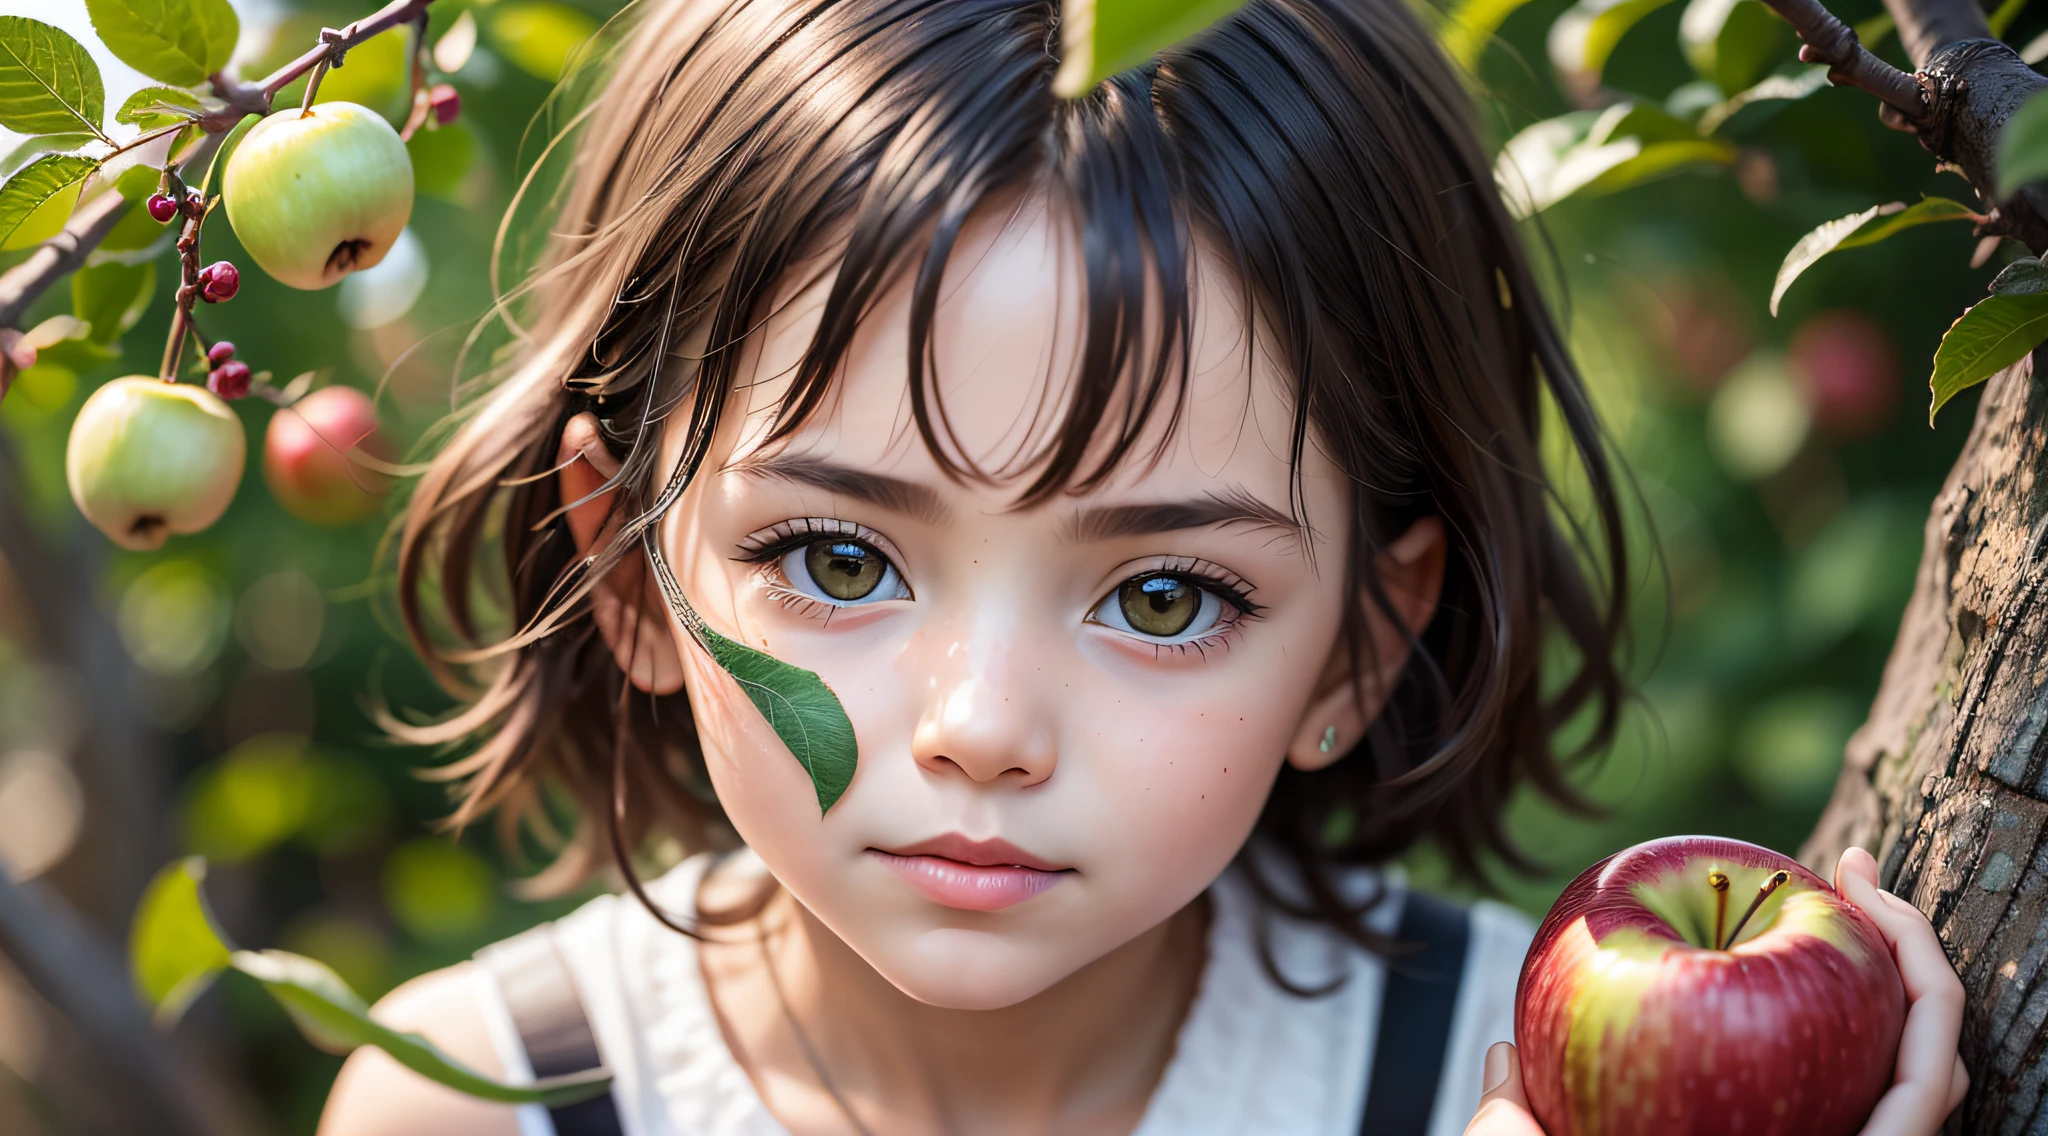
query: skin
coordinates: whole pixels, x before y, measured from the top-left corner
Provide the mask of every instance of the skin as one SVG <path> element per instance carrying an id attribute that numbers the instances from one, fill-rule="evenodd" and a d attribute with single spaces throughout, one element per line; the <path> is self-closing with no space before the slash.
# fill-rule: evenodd
<path id="1" fill-rule="evenodd" d="M 1153 423 L 1158 462 L 1133 461 L 1094 491 L 1017 510 L 1018 456 L 1034 450 L 1031 424 L 1064 397 L 1079 310 L 1069 230 L 1029 200 L 969 226 L 938 313 L 937 372 L 961 452 L 1002 475 L 990 482 L 949 480 L 910 426 L 903 394 L 906 295 L 899 289 L 865 321 L 825 408 L 794 437 L 766 447 L 767 416 L 817 317 L 823 287 L 789 297 L 746 346 L 741 390 L 702 473 L 660 527 L 660 543 L 684 590 L 715 629 L 819 674 L 843 700 L 859 740 L 860 768 L 845 796 L 821 819 L 810 781 L 742 693 L 669 616 L 639 563 L 609 577 L 592 610 L 627 675 L 646 691 L 687 690 L 718 798 L 780 887 L 757 921 L 719 933 L 700 958 L 727 1043 L 777 1118 L 796 1136 L 852 1129 L 800 1045 L 793 1018 L 861 1123 L 876 1133 L 1129 1132 L 1168 1063 L 1203 965 L 1204 892 L 1244 843 L 1283 761 L 1310 770 L 1337 758 L 1360 738 L 1406 658 L 1397 629 L 1343 585 L 1349 490 L 1340 471 L 1312 446 L 1299 473 L 1306 530 L 1289 523 L 1288 409 L 1273 362 L 1249 353 L 1233 286 L 1209 263 L 1198 280 L 1192 391 L 1177 429 Z M 873 853 L 948 833 L 1007 840 L 1070 871 L 1048 891 L 1001 911 L 964 911 L 924 899 Z M 358 1052 L 337 1080 L 321 1133 L 513 1133 L 509 1113 L 423 1087 L 376 1053 Z M 830 609 L 791 577 L 737 558 L 777 526 L 807 520 L 845 525 L 893 563 L 906 587 L 899 598 Z M 1126 580 L 1199 562 L 1261 606 L 1194 649 L 1164 648 L 1114 624 L 1113 599 Z M 487 1069 L 469 977 L 461 967 L 407 984 L 377 1009 Z M 1441 524 L 1426 518 L 1379 554 L 1376 567 L 1404 625 L 1420 629 L 1433 614 L 1446 555 Z M 1151 532 L 1117 531 L 1110 509 L 1221 498 L 1262 503 L 1269 518 L 1236 517 Z M 588 418 L 571 421 L 560 444 L 564 500 L 589 499 L 615 467 Z M 1375 664 L 1354 673 L 1336 630 L 1346 605 L 1364 606 Z M 895 480 L 890 494 L 828 485 L 786 464 L 795 458 Z M 577 543 L 588 551 L 605 538 L 601 498 L 569 513 Z M 714 877 L 700 899 L 713 907 L 747 890 L 746 880 Z"/>
<path id="2" fill-rule="evenodd" d="M 1906 986 L 1908 1010 L 1891 1088 L 1882 1097 L 1860 1136 L 1932 1136 L 1966 1096 L 1970 1079 L 1957 1051 L 1965 992 L 1927 918 L 1909 902 L 1878 887 L 1878 866 L 1869 852 L 1852 846 L 1840 856 L 1834 882 L 1837 891 L 1872 917 L 1889 944 Z M 1478 1111 L 1466 1130 L 1466 1136 L 1542 1136 L 1542 1130 L 1530 1113 L 1522 1082 L 1520 1061 L 1513 1045 L 1502 1041 L 1489 1049 L 1482 1083 L 1487 1086 Z"/>

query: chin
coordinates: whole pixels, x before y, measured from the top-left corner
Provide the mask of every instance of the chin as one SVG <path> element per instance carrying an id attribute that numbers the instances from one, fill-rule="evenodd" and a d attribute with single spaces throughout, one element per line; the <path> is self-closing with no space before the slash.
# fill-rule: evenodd
<path id="1" fill-rule="evenodd" d="M 929 1005 L 954 1010 L 997 1010 L 1021 1003 L 1047 990 L 1086 965 L 1088 959 L 1057 960 L 1044 957 L 1045 952 L 1030 950 L 999 934 L 953 928 L 933 928 L 875 951 L 859 951 L 874 969 L 905 995 Z"/>

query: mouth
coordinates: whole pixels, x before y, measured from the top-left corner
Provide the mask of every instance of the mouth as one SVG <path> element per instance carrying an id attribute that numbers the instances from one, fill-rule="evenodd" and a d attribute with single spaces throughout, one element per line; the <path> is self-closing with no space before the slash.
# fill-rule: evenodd
<path id="1" fill-rule="evenodd" d="M 895 849 L 871 848 L 867 850 L 926 899 L 943 906 L 972 911 L 998 911 L 1032 899 L 1075 873 L 1073 868 L 1050 863 L 1004 840 L 975 841 L 959 834 L 950 834 Z"/>

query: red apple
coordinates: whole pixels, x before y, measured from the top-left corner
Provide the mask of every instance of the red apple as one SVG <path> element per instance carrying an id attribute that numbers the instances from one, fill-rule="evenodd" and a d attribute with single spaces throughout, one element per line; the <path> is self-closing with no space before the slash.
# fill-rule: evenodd
<path id="1" fill-rule="evenodd" d="M 274 495 L 292 514 L 320 525 L 344 525 L 376 513 L 389 484 L 389 478 L 364 459 L 368 457 L 380 466 L 389 453 L 380 436 L 374 407 L 368 395 L 351 387 L 331 386 L 313 392 L 272 416 L 264 446 L 264 476 Z"/>
<path id="2" fill-rule="evenodd" d="M 1885 939 L 1868 917 L 1799 863 L 1770 850 L 1735 840 L 1689 835 L 1642 843 L 1595 864 L 1569 885 L 1540 926 L 1523 968 L 1517 995 L 1515 1032 L 1531 1109 L 1549 1136 L 1848 1136 L 1858 1131 L 1890 1083 L 1906 1010 L 1903 984 Z"/>

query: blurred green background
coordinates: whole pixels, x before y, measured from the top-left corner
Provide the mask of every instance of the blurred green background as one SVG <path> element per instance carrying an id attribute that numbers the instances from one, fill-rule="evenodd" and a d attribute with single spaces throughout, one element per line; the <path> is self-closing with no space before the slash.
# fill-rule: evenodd
<path id="1" fill-rule="evenodd" d="M 1650 836 L 1700 830 L 1795 850 L 1824 805 L 1845 741 L 1866 712 L 1910 588 L 1927 506 L 1968 430 L 1974 392 L 1927 427 L 1925 381 L 1937 339 L 1998 267 L 1971 268 L 1967 226 L 1931 226 L 1824 260 L 1793 288 L 1778 319 L 1766 310 L 1774 272 L 1795 239 L 1819 223 L 1882 202 L 1967 193 L 1907 136 L 1881 128 L 1868 95 L 1825 91 L 1741 109 L 1719 133 L 1740 147 L 1730 162 L 1599 197 L 1565 200 L 1530 225 L 1554 268 L 1575 349 L 1638 486 L 1665 560 L 1640 572 L 1636 671 L 1644 686 L 1617 746 L 1582 777 L 1609 814 L 1591 822 L 1520 803 L 1513 828 L 1551 871 L 1505 884 L 1511 900 L 1539 914 L 1568 877 L 1601 855 Z M 224 522 L 152 554 L 124 554 L 84 527 L 64 492 L 61 456 L 70 419 L 96 383 L 155 366 L 168 315 L 170 256 L 158 255 L 157 299 L 112 360 L 54 351 L 0 403 L 0 493 L 26 524 L 0 552 L 0 860 L 16 878 L 40 877 L 117 935 L 137 881 L 179 850 L 211 857 L 210 895 L 234 939 L 320 957 L 369 997 L 571 905 L 516 901 L 506 881 L 534 867 L 510 862 L 484 830 L 454 840 L 438 830 L 446 794 L 417 775 L 437 757 L 384 744 L 368 713 L 378 702 L 430 714 L 447 706 L 395 633 L 377 549 L 383 520 L 319 529 L 283 512 L 253 467 Z M 293 292 L 252 272 L 235 302 L 201 311 L 204 327 L 260 370 L 377 390 L 385 432 L 408 445 L 451 407 L 457 350 L 492 295 L 488 263 L 498 220 L 550 126 L 537 118 L 564 63 L 613 11 L 599 0 L 437 0 L 434 38 L 467 21 L 477 46 L 442 57 L 464 99 L 461 119 L 412 142 L 420 191 L 408 236 L 382 267 L 325 292 Z M 1660 7 L 1624 34 L 1600 88 L 1559 78 L 1545 43 L 1567 0 L 1535 0 L 1510 14 L 1476 68 L 1490 141 L 1621 90 L 1660 101 L 1699 77 L 1681 46 L 1682 2 Z M 230 977 L 181 1027 L 255 1097 L 267 1131 L 309 1133 L 339 1060 L 306 1046 L 269 999 Z M 67 1034 L 0 961 L 0 1132 L 64 1131 Z M 258 75 L 369 7 L 269 1 L 243 5 L 242 73 Z M 395 33 L 355 51 L 322 90 L 403 117 L 403 50 Z M 5 0 L 0 14 L 31 14 L 91 39 L 81 0 Z M 90 603 L 119 651 L 96 656 L 61 613 Z M 1792 36 L 1767 22 L 1753 38 L 1764 70 L 1791 62 Z M 111 106 L 143 82 L 102 53 Z M 242 259 L 227 225 L 209 226 L 207 258 Z M 235 404 L 257 444 L 273 408 L 249 398 Z M 1422 879 L 1441 880 L 1439 861 L 1426 849 L 1413 858 Z M 1838 7 L 1851 22 L 1877 14 L 1876 0 Z M 30 318 L 69 310 L 60 286 Z M 1871 37 L 1880 53 L 1903 66 L 1894 41 Z M 2013 43 L 2040 30 L 2021 12 Z M 126 767 L 101 753 L 122 738 Z"/>

